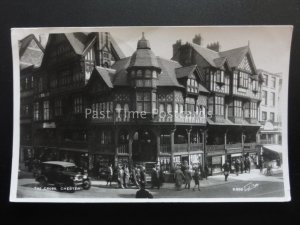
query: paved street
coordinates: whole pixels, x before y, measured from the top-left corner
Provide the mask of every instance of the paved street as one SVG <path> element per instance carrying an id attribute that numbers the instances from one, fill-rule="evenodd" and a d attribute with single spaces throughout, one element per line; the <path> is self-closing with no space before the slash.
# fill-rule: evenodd
<path id="1" fill-rule="evenodd" d="M 258 170 L 254 170 L 249 174 L 241 174 L 238 176 L 231 174 L 227 182 L 224 181 L 224 176 L 221 175 L 210 177 L 206 180 L 202 180 L 200 184 L 201 188 L 201 191 L 196 191 L 184 189 L 180 191 L 176 191 L 173 183 L 165 183 L 163 187 L 159 190 L 155 189 L 149 189 L 154 196 L 154 198 L 215 198 L 264 197 L 284 197 L 284 187 L 282 175 L 280 172 L 271 176 L 267 176 L 260 174 Z M 36 198 L 134 198 L 137 189 L 133 187 L 126 189 L 118 189 L 116 183 L 113 183 L 112 187 L 107 187 L 105 181 L 101 181 L 93 180 L 91 190 L 80 190 L 73 193 L 59 192 L 52 190 L 40 189 L 38 183 L 33 179 L 29 173 L 23 173 L 19 180 L 17 196 L 19 197 Z M 191 185 L 193 188 L 194 184 L 192 181 Z"/>

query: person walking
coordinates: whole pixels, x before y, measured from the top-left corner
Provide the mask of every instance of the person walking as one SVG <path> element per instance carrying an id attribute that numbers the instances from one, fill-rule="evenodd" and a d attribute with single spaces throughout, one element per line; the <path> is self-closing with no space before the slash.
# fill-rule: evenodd
<path id="1" fill-rule="evenodd" d="M 123 167 L 124 171 L 124 177 L 123 175 L 124 183 L 124 187 L 127 188 L 128 188 L 129 180 L 130 176 L 130 172 L 128 166 L 126 165 Z"/>
<path id="2" fill-rule="evenodd" d="M 244 159 L 242 156 L 240 159 L 240 170 L 241 174 L 243 174 L 245 169 Z"/>
<path id="3" fill-rule="evenodd" d="M 185 177 L 180 167 L 181 166 L 177 166 L 174 176 L 175 184 L 175 186 L 178 191 L 181 190 L 181 187 L 185 179 Z"/>
<path id="4" fill-rule="evenodd" d="M 124 181 L 124 171 L 121 166 L 122 165 L 119 165 L 117 173 L 117 179 L 119 187 L 120 188 L 124 189 L 123 183 Z"/>
<path id="5" fill-rule="evenodd" d="M 240 163 L 238 159 L 236 159 L 235 162 L 235 164 L 234 164 L 236 176 L 238 176 L 239 175 Z"/>
<path id="6" fill-rule="evenodd" d="M 190 189 L 190 185 L 192 178 L 192 173 L 190 169 L 188 168 L 186 168 L 184 172 L 185 180 L 185 189 Z"/>
<path id="7" fill-rule="evenodd" d="M 163 176 L 162 170 L 161 170 L 159 165 L 155 165 L 157 166 L 154 166 L 151 174 L 151 184 L 152 184 L 151 188 L 157 187 L 157 189 L 160 189 L 161 186 L 164 181 Z"/>
<path id="8" fill-rule="evenodd" d="M 145 168 L 143 165 L 140 170 L 139 181 L 140 187 L 142 184 L 146 185 L 146 179 Z"/>
<path id="9" fill-rule="evenodd" d="M 198 168 L 196 168 L 193 176 L 194 182 L 195 184 L 193 190 L 194 192 L 197 185 L 198 187 L 199 192 L 200 190 L 200 176 L 201 176 Z"/>
<path id="10" fill-rule="evenodd" d="M 204 172 L 206 180 L 208 179 L 209 169 L 207 164 L 205 164 L 204 168 Z"/>
<path id="11" fill-rule="evenodd" d="M 224 172 L 225 180 L 226 182 L 228 179 L 228 178 L 230 171 L 230 165 L 228 161 L 225 163 L 224 163 L 222 167 Z"/>
<path id="12" fill-rule="evenodd" d="M 139 181 L 139 174 L 140 172 L 136 166 L 132 169 L 132 181 L 135 186 L 139 189 L 140 188 Z"/>
<path id="13" fill-rule="evenodd" d="M 111 187 L 111 184 L 113 176 L 113 169 L 111 164 L 110 163 L 107 169 L 107 182 L 106 187 L 109 183 Z"/>

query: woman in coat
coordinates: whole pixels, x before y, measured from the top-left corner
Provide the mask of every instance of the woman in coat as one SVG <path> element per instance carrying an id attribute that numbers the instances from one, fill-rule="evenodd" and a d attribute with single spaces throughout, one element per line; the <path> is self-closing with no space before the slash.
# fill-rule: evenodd
<path id="1" fill-rule="evenodd" d="M 192 178 L 192 173 L 189 169 L 188 167 L 184 172 L 185 182 L 185 190 L 186 188 L 190 189 L 190 185 Z"/>
<path id="2" fill-rule="evenodd" d="M 195 171 L 193 178 L 195 183 L 195 185 L 193 189 L 194 192 L 197 185 L 198 187 L 199 192 L 200 190 L 200 179 L 201 175 L 198 168 L 196 168 Z"/>
<path id="3" fill-rule="evenodd" d="M 124 180 L 124 171 L 121 166 L 119 166 L 117 174 L 117 178 L 119 186 L 119 188 L 123 188 L 122 189 L 124 188 L 123 184 Z"/>
<path id="4" fill-rule="evenodd" d="M 127 188 L 129 183 L 130 173 L 129 169 L 127 165 L 125 165 L 124 168 L 124 177 L 123 175 L 124 181 L 124 187 Z"/>
<path id="5" fill-rule="evenodd" d="M 177 190 L 180 190 L 182 185 L 185 180 L 185 177 L 182 171 L 179 166 L 176 169 L 174 176 L 175 182 L 175 186 Z"/>

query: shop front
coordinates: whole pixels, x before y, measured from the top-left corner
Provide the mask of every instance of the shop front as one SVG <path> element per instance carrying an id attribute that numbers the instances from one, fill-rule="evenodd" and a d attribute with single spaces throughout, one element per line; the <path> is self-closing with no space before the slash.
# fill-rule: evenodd
<path id="1" fill-rule="evenodd" d="M 216 155 L 214 156 L 208 156 L 207 159 L 207 164 L 209 171 L 209 175 L 214 175 L 222 173 L 222 166 L 225 162 L 225 155 Z"/>

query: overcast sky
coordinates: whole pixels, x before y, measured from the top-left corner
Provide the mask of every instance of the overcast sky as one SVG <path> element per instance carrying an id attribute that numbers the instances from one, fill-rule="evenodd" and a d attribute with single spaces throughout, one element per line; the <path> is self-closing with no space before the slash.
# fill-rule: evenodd
<path id="1" fill-rule="evenodd" d="M 157 55 L 169 59 L 172 57 L 172 46 L 177 40 L 181 39 L 184 44 L 187 41 L 191 42 L 195 34 L 201 34 L 202 38 L 202 46 L 206 47 L 208 43 L 220 41 L 221 51 L 248 45 L 249 41 L 252 54 L 257 68 L 263 69 L 275 73 L 282 73 L 285 77 L 288 73 L 291 36 L 292 27 L 288 26 L 245 26 L 243 27 L 125 27 L 103 28 L 66 28 L 36 29 L 18 30 L 17 35 L 20 39 L 31 33 L 39 34 L 53 32 L 57 33 L 62 32 L 71 32 L 80 31 L 84 32 L 99 31 L 106 31 L 111 33 L 127 57 L 130 56 L 136 49 L 137 42 L 141 37 L 143 32 L 145 32 L 145 36 L 150 42 L 152 50 Z"/>

